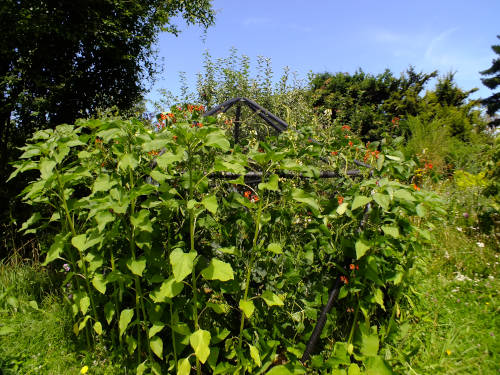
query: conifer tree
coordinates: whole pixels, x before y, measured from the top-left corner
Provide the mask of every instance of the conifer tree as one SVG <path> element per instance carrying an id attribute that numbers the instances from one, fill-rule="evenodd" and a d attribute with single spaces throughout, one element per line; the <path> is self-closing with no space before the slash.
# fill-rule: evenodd
<path id="1" fill-rule="evenodd" d="M 492 66 L 488 69 L 481 72 L 479 74 L 490 77 L 480 79 L 482 83 L 490 89 L 493 90 L 497 89 L 500 85 L 500 45 L 494 45 L 490 48 L 499 56 L 492 60 Z M 500 109 L 500 91 L 497 91 L 490 96 L 482 100 L 482 104 L 487 107 L 487 114 L 490 116 L 495 116 L 496 112 Z M 500 125 L 500 117 L 496 117 L 491 121 L 489 125 L 493 127 Z M 497 35 L 497 38 L 500 39 L 500 35 Z"/>

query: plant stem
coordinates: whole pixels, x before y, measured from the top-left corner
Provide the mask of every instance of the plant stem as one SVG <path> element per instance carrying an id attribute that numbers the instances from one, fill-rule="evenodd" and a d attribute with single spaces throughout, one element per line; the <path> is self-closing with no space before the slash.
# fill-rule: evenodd
<path id="1" fill-rule="evenodd" d="M 353 323 L 350 332 L 348 340 L 348 345 L 351 344 L 353 336 L 357 321 L 359 310 L 359 301 L 358 299 L 358 303 L 356 308 Z"/>
<path id="2" fill-rule="evenodd" d="M 245 289 L 243 299 L 245 301 L 247 300 L 251 275 L 251 271 L 256 257 L 256 247 L 258 236 L 260 229 L 260 222 L 263 206 L 263 201 L 262 196 L 259 202 L 259 206 L 256 220 L 254 236 L 252 244 L 252 255 L 249 262 L 247 266 L 247 270 L 245 282 Z M 240 351 L 242 347 L 242 334 L 245 320 L 245 316 L 243 312 L 241 314 L 240 327 L 238 347 Z"/>
<path id="3" fill-rule="evenodd" d="M 70 227 L 73 237 L 77 236 L 73 220 L 70 214 L 66 199 L 65 199 L 63 186 L 60 177 L 59 173 L 56 168 L 55 171 L 58 183 L 60 197 L 66 217 L 66 219 Z M 93 317 L 96 322 L 98 321 L 98 316 L 96 311 L 96 307 L 93 299 L 93 295 L 92 290 L 90 286 L 89 280 L 89 276 L 86 263 L 81 252 L 78 251 L 80 259 L 84 273 L 84 277 L 88 293 L 93 314 Z M 79 283 L 77 280 L 78 285 L 79 287 Z"/>
<path id="4" fill-rule="evenodd" d="M 170 304 L 170 311 L 171 331 L 172 341 L 174 360 L 174 370 L 178 369 L 177 368 L 177 358 L 176 343 L 175 332 L 173 328 L 174 324 L 173 317 L 173 307 L 171 302 Z"/>
<path id="5" fill-rule="evenodd" d="M 138 321 L 140 322 L 141 311 L 146 333 L 146 339 L 149 359 L 152 363 L 152 356 L 150 344 L 148 323 L 144 305 L 144 300 L 140 283 L 139 275 L 134 275 L 136 294 L 136 312 Z M 134 225 L 130 221 L 130 247 L 132 258 L 135 262 L 136 258 L 135 230 Z M 141 364 L 140 338 L 141 326 L 142 325 L 138 324 L 138 363 Z M 130 215 L 130 219 L 135 213 L 135 208 L 136 200 L 135 198 L 131 200 Z M 131 168 L 129 168 L 130 189 L 134 189 L 134 182 L 133 173 Z"/>
<path id="6" fill-rule="evenodd" d="M 195 330 L 196 332 L 199 328 L 198 314 L 197 307 L 198 301 L 198 297 L 196 281 L 196 268 L 193 264 L 192 274 L 192 278 L 193 304 L 193 315 Z M 194 210 L 193 208 L 189 210 L 189 224 L 190 246 L 190 252 L 196 252 L 194 244 L 195 226 L 195 219 Z M 194 195 L 192 169 L 192 161 L 191 148 L 188 148 L 188 158 L 189 180 L 189 199 L 188 201 L 192 200 Z M 197 374 L 201 375 L 201 365 L 197 356 L 196 358 L 196 366 Z"/>

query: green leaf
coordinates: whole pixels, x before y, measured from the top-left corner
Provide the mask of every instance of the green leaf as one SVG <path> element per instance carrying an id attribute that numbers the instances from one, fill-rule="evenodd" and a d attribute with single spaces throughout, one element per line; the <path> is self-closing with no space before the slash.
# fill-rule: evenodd
<path id="1" fill-rule="evenodd" d="M 119 334 L 121 337 L 126 330 L 132 319 L 134 314 L 134 310 L 132 309 L 125 309 L 120 313 L 119 324 Z"/>
<path id="2" fill-rule="evenodd" d="M 80 323 L 79 323 L 78 327 L 78 331 L 82 331 L 85 327 L 87 322 L 90 318 L 91 317 L 87 315 L 87 317 L 86 315 Z"/>
<path id="3" fill-rule="evenodd" d="M 215 313 L 220 314 L 227 314 L 230 310 L 230 306 L 224 303 L 218 303 L 208 302 L 207 304 L 206 302 L 206 307 L 208 307 L 212 309 Z"/>
<path id="4" fill-rule="evenodd" d="M 258 349 L 254 346 L 250 344 L 247 345 L 249 345 L 250 353 L 251 358 L 252 358 L 258 367 L 262 366 L 260 356 Z"/>
<path id="5" fill-rule="evenodd" d="M 136 259 L 129 258 L 126 263 L 127 267 L 134 274 L 141 277 L 146 267 L 146 258 L 142 256 L 140 258 Z"/>
<path id="6" fill-rule="evenodd" d="M 336 212 L 339 215 L 343 215 L 346 211 L 348 207 L 349 204 L 346 202 L 343 203 L 337 207 Z"/>
<path id="7" fill-rule="evenodd" d="M 272 174 L 274 175 L 271 175 L 267 183 L 262 182 L 258 184 L 259 191 L 260 190 L 264 190 L 277 191 L 279 190 L 278 181 L 279 183 L 279 178 L 276 174 Z"/>
<path id="8" fill-rule="evenodd" d="M 292 198 L 297 201 L 303 203 L 307 204 L 308 206 L 317 211 L 320 211 L 320 207 L 316 199 L 311 195 L 300 189 L 294 189 L 292 192 Z"/>
<path id="9" fill-rule="evenodd" d="M 394 373 L 390 366 L 386 363 L 384 359 L 379 356 L 372 356 L 362 363 L 364 363 L 366 368 L 366 375 L 393 375 Z"/>
<path id="10" fill-rule="evenodd" d="M 153 230 L 151 222 L 149 216 L 149 212 L 147 209 L 143 209 L 141 210 L 130 217 L 130 221 L 135 228 L 147 232 L 152 233 Z"/>
<path id="11" fill-rule="evenodd" d="M 356 197 L 355 195 L 352 205 L 351 210 L 353 210 L 353 211 L 358 208 L 363 206 L 363 207 L 367 204 L 373 200 L 371 199 L 373 198 L 364 196 L 358 195 Z"/>
<path id="12" fill-rule="evenodd" d="M 218 204 L 217 199 L 215 195 L 211 195 L 209 196 L 204 198 L 201 202 L 206 209 L 214 215 L 216 214 L 218 208 Z"/>
<path id="13" fill-rule="evenodd" d="M 377 288 L 375 291 L 373 296 L 372 297 L 373 301 L 379 305 L 380 305 L 383 310 L 385 311 L 385 309 L 383 297 L 383 292 L 379 289 Z"/>
<path id="14" fill-rule="evenodd" d="M 266 290 L 261 296 L 261 298 L 265 301 L 268 306 L 283 306 L 284 304 L 280 297 L 268 290 Z"/>
<path id="15" fill-rule="evenodd" d="M 99 232 L 100 233 L 104 230 L 107 223 L 113 222 L 114 221 L 114 217 L 112 213 L 106 210 L 107 211 L 101 211 L 96 214 L 95 217 L 97 223 Z"/>
<path id="16" fill-rule="evenodd" d="M 368 243 L 361 239 L 360 239 L 355 243 L 356 255 L 357 259 L 359 259 L 370 249 L 370 245 Z"/>
<path id="17" fill-rule="evenodd" d="M 157 164 L 161 169 L 165 170 L 172 164 L 176 162 L 182 161 L 184 156 L 184 150 L 182 147 L 178 147 L 175 154 L 171 152 L 166 152 L 160 156 L 156 159 L 157 163 Z"/>
<path id="18" fill-rule="evenodd" d="M 283 365 L 279 365 L 271 368 L 272 369 L 265 374 L 267 375 L 292 375 L 292 373 Z"/>
<path id="19" fill-rule="evenodd" d="M 281 244 L 277 243 L 270 243 L 267 248 L 266 250 L 276 254 L 281 254 L 283 253 Z"/>
<path id="20" fill-rule="evenodd" d="M 416 212 L 419 217 L 425 217 L 427 215 L 427 211 L 424 205 L 422 204 L 418 204 L 416 207 Z"/>
<path id="21" fill-rule="evenodd" d="M 360 369 L 358 365 L 354 363 L 351 363 L 348 368 L 348 375 L 360 375 L 361 373 Z"/>
<path id="22" fill-rule="evenodd" d="M 118 163 L 118 168 L 122 169 L 124 171 L 128 170 L 129 167 L 132 171 L 136 168 L 139 163 L 138 159 L 132 154 L 126 153 L 128 154 L 124 154 Z"/>
<path id="23" fill-rule="evenodd" d="M 40 163 L 39 168 L 40 168 L 41 176 L 41 180 L 45 180 L 51 177 L 53 173 L 53 170 L 56 165 L 56 161 L 52 160 L 43 159 Z"/>
<path id="24" fill-rule="evenodd" d="M 92 279 L 92 283 L 97 290 L 102 294 L 105 294 L 106 292 L 106 281 L 104 280 L 104 276 L 101 274 L 95 274 L 93 278 Z"/>
<path id="25" fill-rule="evenodd" d="M 150 339 L 150 346 L 153 352 L 161 359 L 163 358 L 162 353 L 163 355 L 163 342 L 160 337 L 156 336 L 155 336 L 151 338 Z"/>
<path id="26" fill-rule="evenodd" d="M 373 198 L 377 204 L 383 208 L 384 210 L 388 210 L 390 205 L 390 196 L 386 194 L 376 193 L 373 196 Z"/>
<path id="27" fill-rule="evenodd" d="M 48 252 L 45 260 L 42 265 L 45 266 L 47 265 L 56 259 L 59 258 L 64 249 L 64 246 L 68 238 L 68 235 L 58 234 L 54 237 L 54 241 L 50 248 Z"/>
<path id="28" fill-rule="evenodd" d="M 87 312 L 90 305 L 90 298 L 87 296 L 82 297 L 79 302 L 80 309 L 83 315 L 85 315 Z"/>
<path id="29" fill-rule="evenodd" d="M 172 266 L 174 277 L 177 282 L 180 282 L 187 276 L 192 273 L 194 259 L 195 259 L 197 255 L 196 252 L 184 253 L 180 248 L 176 248 L 171 252 L 170 257 L 170 262 Z"/>
<path id="30" fill-rule="evenodd" d="M 376 333 L 374 335 L 373 333 L 367 334 L 362 332 L 361 339 L 361 345 L 360 350 L 361 354 L 368 357 L 377 355 L 379 347 L 379 341 L 378 337 Z"/>
<path id="31" fill-rule="evenodd" d="M 99 322 L 95 322 L 93 326 L 94 331 L 99 335 L 103 334 L 102 333 L 102 324 Z"/>
<path id="32" fill-rule="evenodd" d="M 390 236 L 394 238 L 399 238 L 399 229 L 398 227 L 386 226 L 382 226 L 381 229 L 383 230 L 384 234 Z"/>
<path id="33" fill-rule="evenodd" d="M 226 134 L 222 131 L 217 131 L 209 134 L 206 138 L 205 142 L 204 142 L 206 146 L 215 147 L 219 148 L 224 151 L 228 151 L 230 148 L 230 143 L 225 135 Z"/>
<path id="34" fill-rule="evenodd" d="M 189 361 L 189 358 L 183 358 L 178 361 L 178 366 L 177 375 L 189 375 L 191 370 L 191 365 Z"/>
<path id="35" fill-rule="evenodd" d="M 149 338 L 153 337 L 155 335 L 161 331 L 165 326 L 163 323 L 159 322 L 155 322 L 152 327 L 149 328 Z"/>
<path id="36" fill-rule="evenodd" d="M 139 365 L 136 370 L 136 375 L 143 375 L 147 368 L 146 361 L 145 361 L 140 364 Z"/>
<path id="37" fill-rule="evenodd" d="M 105 317 L 108 324 L 108 326 L 111 322 L 115 313 L 115 308 L 113 302 L 109 301 L 105 304 L 104 309 Z"/>
<path id="38" fill-rule="evenodd" d="M 111 180 L 111 177 L 107 174 L 100 174 L 94 182 L 92 189 L 92 193 L 94 194 L 101 191 L 107 192 L 117 183 L 115 180 Z"/>
<path id="39" fill-rule="evenodd" d="M 234 275 L 233 270 L 230 264 L 226 263 L 215 258 L 213 258 L 210 263 L 208 267 L 201 271 L 203 277 L 208 280 L 215 280 L 226 281 L 234 279 Z"/>
<path id="40" fill-rule="evenodd" d="M 416 200 L 410 192 L 404 189 L 399 189 L 394 192 L 394 197 L 399 199 L 402 200 L 410 201 L 411 202 Z"/>
<path id="41" fill-rule="evenodd" d="M 190 335 L 189 341 L 192 348 L 194 349 L 196 357 L 200 360 L 201 363 L 205 363 L 210 353 L 209 345 L 211 337 L 210 332 L 202 329 L 199 329 Z"/>
<path id="42" fill-rule="evenodd" d="M 239 307 L 244 313 L 247 318 L 250 318 L 252 315 L 255 309 L 254 303 L 250 300 L 243 300 L 243 299 L 239 301 Z"/>
<path id="43" fill-rule="evenodd" d="M 28 220 L 24 222 L 19 230 L 20 231 L 24 231 L 34 224 L 38 222 L 42 217 L 40 213 L 39 212 L 35 212 Z"/>
<path id="44" fill-rule="evenodd" d="M 184 284 L 181 282 L 177 282 L 174 277 L 170 277 L 170 278 L 162 283 L 160 287 L 155 289 L 150 295 L 151 299 L 156 303 L 160 303 L 167 302 L 172 298 L 176 296 L 183 290 Z"/>

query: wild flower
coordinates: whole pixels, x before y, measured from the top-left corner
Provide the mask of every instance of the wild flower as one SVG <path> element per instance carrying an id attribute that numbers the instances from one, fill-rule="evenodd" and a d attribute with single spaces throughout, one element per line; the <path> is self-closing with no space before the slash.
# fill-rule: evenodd
<path id="1" fill-rule="evenodd" d="M 69 272 L 70 270 L 70 268 L 69 264 L 65 263 L 66 264 L 62 264 L 64 265 L 62 266 L 65 271 L 65 272 Z"/>
<path id="2" fill-rule="evenodd" d="M 87 373 L 89 369 L 88 366 L 86 366 L 86 365 L 82 367 L 80 371 L 80 374 L 85 374 Z"/>

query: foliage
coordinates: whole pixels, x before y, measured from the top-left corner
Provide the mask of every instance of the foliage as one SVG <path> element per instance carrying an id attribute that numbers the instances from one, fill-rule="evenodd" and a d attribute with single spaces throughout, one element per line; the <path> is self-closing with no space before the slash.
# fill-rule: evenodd
<path id="1" fill-rule="evenodd" d="M 491 67 L 479 73 L 484 76 L 491 76 L 489 77 L 481 79 L 482 83 L 490 89 L 492 90 L 497 89 L 500 84 L 500 58 L 496 57 L 498 58 L 493 59 Z M 489 116 L 494 116 L 500 108 L 500 92 L 496 92 L 487 98 L 483 99 L 482 103 L 487 107 L 487 112 Z M 492 127 L 497 127 L 500 123 L 500 118 L 493 118 L 489 125 Z M 500 45 L 494 45 L 490 48 L 498 55 L 500 55 Z M 500 34 L 496 37 L 500 39 Z"/>
<path id="2" fill-rule="evenodd" d="M 159 110 L 180 102 L 199 102 L 209 109 L 235 97 L 243 97 L 253 100 L 294 127 L 301 127 L 314 121 L 314 112 L 309 104 L 307 93 L 308 87 L 306 83 L 298 78 L 296 73 L 290 71 L 288 67 L 284 68 L 282 74 L 274 85 L 274 74 L 271 59 L 259 56 L 255 68 L 247 55 L 238 55 L 237 49 L 231 48 L 228 57 L 214 59 L 207 50 L 204 54 L 204 71 L 198 74 L 196 92 L 189 92 L 184 75 L 180 75 L 183 88 L 181 95 L 177 98 L 166 90 L 162 91 L 164 98 L 155 106 Z M 242 118 L 246 119 L 248 125 L 254 128 L 259 127 L 259 122 L 253 114 L 246 108 L 242 108 Z M 234 115 L 224 118 L 228 120 Z"/>
<path id="3" fill-rule="evenodd" d="M 40 175 L 23 192 L 25 202 L 41 208 L 22 228 L 31 232 L 48 225 L 58 232 L 46 253 L 45 264 L 53 264 L 64 278 L 63 289 L 72 307 L 75 333 L 89 342 L 104 340 L 136 360 L 137 371 L 189 373 L 192 366 L 216 373 L 268 371 L 272 373 L 306 372 L 298 360 L 336 274 L 343 276 L 338 307 L 329 317 L 322 338 L 322 355 L 313 357 L 310 365 L 312 371 L 364 368 L 370 371 L 390 371 L 390 367 L 378 353 L 380 344 L 391 331 L 408 270 L 430 234 L 422 218 L 441 208 L 437 196 L 390 178 L 409 179 L 413 169 L 402 154 L 389 149 L 379 152 L 376 144 L 366 147 L 347 129 L 338 129 L 338 133 L 321 145 L 307 141 L 308 137 L 290 130 L 273 140 L 247 143 L 245 147 L 232 144 L 213 118 L 200 119 L 200 106 L 183 106 L 158 116 L 158 130 L 147 129 L 140 121 L 109 118 L 84 121 L 37 132 L 26 146 L 12 176 L 35 169 Z M 375 167 L 373 176 L 367 172 L 364 180 L 347 175 L 355 155 L 365 155 L 365 161 Z M 316 179 L 321 167 L 339 171 L 333 182 Z M 261 183 L 251 183 L 240 176 L 250 170 L 263 173 Z M 278 177 L 284 172 L 298 177 L 288 180 Z M 232 180 L 224 182 L 228 172 Z"/>
<path id="4" fill-rule="evenodd" d="M 365 73 L 360 69 L 352 75 L 345 73 L 338 73 L 334 75 L 329 73 L 317 74 L 311 79 L 312 86 L 311 101 L 313 106 L 320 112 L 328 111 L 333 123 L 339 125 L 348 124 L 356 133 L 361 135 L 366 140 L 380 140 L 387 134 L 401 135 L 402 131 L 399 127 L 399 117 L 410 115 L 416 115 L 420 109 L 420 94 L 430 79 L 436 77 L 437 71 L 429 74 L 416 73 L 412 66 L 399 78 L 397 78 L 388 70 L 376 76 Z"/>
<path id="5" fill-rule="evenodd" d="M 0 93 L 0 175 L 3 182 L 11 172 L 8 162 L 16 160 L 19 155 L 16 148 L 24 144 L 34 131 L 64 123 L 73 123 L 77 118 L 93 116 L 103 110 L 113 107 L 122 113 L 132 113 L 142 108 L 136 107 L 141 100 L 147 83 L 157 71 L 154 48 L 159 31 L 165 31 L 177 34 L 179 30 L 173 19 L 181 17 L 189 24 L 198 24 L 206 28 L 214 23 L 214 13 L 209 0 L 181 1 L 148 0 L 130 1 L 113 0 L 78 2 L 7 0 L 0 3 L 0 56 Z M 14 197 L 25 181 L 19 179 L 9 185 L 2 185 L 0 192 L 5 198 L 0 207 L 2 237 L 6 236 L 17 220 L 25 220 L 10 213 L 19 210 Z"/>

